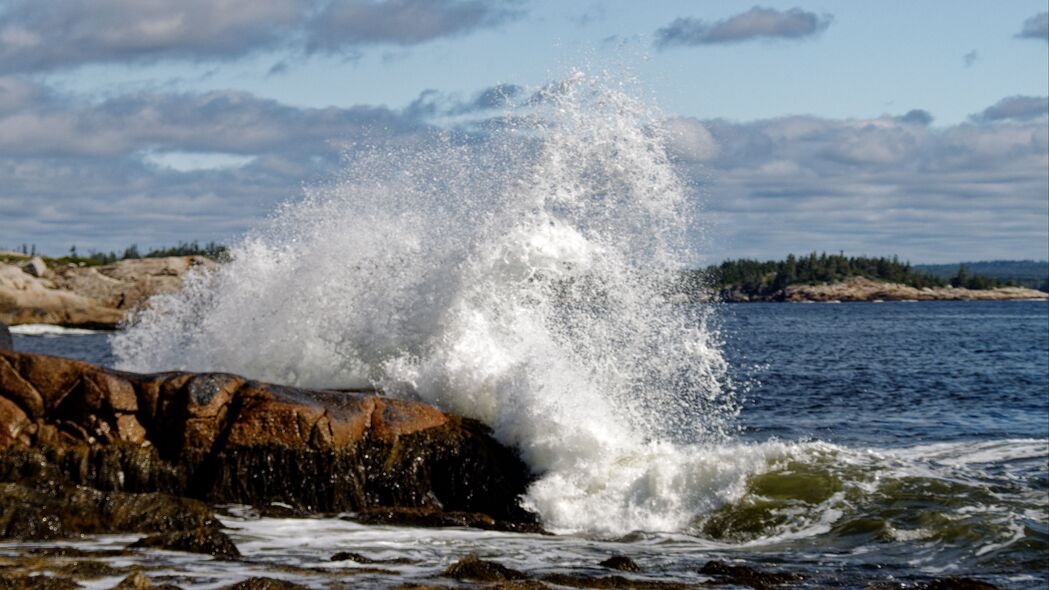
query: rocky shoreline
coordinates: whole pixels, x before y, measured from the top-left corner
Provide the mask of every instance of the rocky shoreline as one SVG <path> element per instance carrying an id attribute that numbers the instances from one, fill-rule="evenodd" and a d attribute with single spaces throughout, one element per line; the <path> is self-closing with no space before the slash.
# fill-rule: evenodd
<path id="1" fill-rule="evenodd" d="M 1022 287 L 1005 287 L 983 290 L 949 287 L 917 288 L 901 284 L 881 282 L 861 277 L 856 277 L 839 283 L 812 285 L 791 285 L 783 289 L 764 295 L 749 294 L 737 289 L 723 289 L 718 293 L 717 300 L 731 303 L 764 302 L 860 302 L 901 301 L 994 301 L 1017 300 L 1049 300 L 1049 293 Z"/>
<path id="2" fill-rule="evenodd" d="M 11 325 L 40 323 L 91 329 L 115 329 L 128 313 L 154 295 L 173 292 L 179 289 L 186 273 L 195 268 L 214 268 L 216 263 L 202 256 L 131 259 L 96 267 L 69 265 L 50 267 L 40 257 L 28 258 L 10 263 L 0 263 L 0 323 Z"/>
<path id="3" fill-rule="evenodd" d="M 349 519 L 361 525 L 395 525 L 403 527 L 465 527 L 546 536 L 536 515 L 523 508 L 519 500 L 533 477 L 514 451 L 495 441 L 484 424 L 419 403 L 382 397 L 378 392 L 305 390 L 256 382 L 231 374 L 174 372 L 146 375 L 115 371 L 65 358 L 0 350 L 0 589 L 66 590 L 85 586 L 139 590 L 202 585 L 225 590 L 296 590 L 304 588 L 487 588 L 491 589 L 620 588 L 667 590 L 729 586 L 767 590 L 805 586 L 820 581 L 800 568 L 770 570 L 735 561 L 711 560 L 688 576 L 695 581 L 661 580 L 659 563 L 619 555 L 557 571 L 517 570 L 499 563 L 498 541 L 483 559 L 470 555 L 446 566 L 421 568 L 412 557 L 373 557 L 332 546 L 329 563 L 293 565 L 240 549 L 225 524 L 245 510 L 285 523 L 292 519 Z M 887 581 L 878 589 L 996 590 L 995 586 L 973 578 L 917 578 L 905 583 Z M 173 561 L 164 552 L 187 555 Z M 186 575 L 187 566 L 201 573 Z"/>
<path id="4" fill-rule="evenodd" d="M 178 291 L 187 272 L 193 269 L 214 269 L 218 264 L 202 256 L 130 259 L 99 267 L 66 266 L 49 268 L 41 258 L 28 258 L 11 263 L 0 262 L 0 322 L 10 325 L 27 324 L 50 324 L 68 327 L 109 330 L 116 329 L 130 311 L 144 304 L 150 296 Z M 1021 287 L 1008 287 L 984 290 L 957 288 L 917 288 L 858 277 L 840 283 L 813 285 L 793 285 L 768 294 L 758 295 L 731 288 L 722 289 L 714 298 L 724 302 L 803 302 L 1023 300 L 1049 299 L 1049 293 Z M 709 295 L 703 294 L 692 299 L 708 299 Z"/>

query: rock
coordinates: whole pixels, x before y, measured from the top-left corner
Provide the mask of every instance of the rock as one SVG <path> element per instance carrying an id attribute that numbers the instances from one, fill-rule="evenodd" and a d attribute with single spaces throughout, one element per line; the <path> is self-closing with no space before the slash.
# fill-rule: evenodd
<path id="1" fill-rule="evenodd" d="M 8 327 L 4 323 L 0 322 L 0 350 L 14 350 L 13 339 Z"/>
<path id="2" fill-rule="evenodd" d="M 1022 287 L 1005 287 L 983 290 L 973 290 L 953 287 L 917 288 L 901 284 L 879 281 L 863 277 L 854 277 L 840 282 L 813 285 L 795 284 L 771 293 L 748 295 L 737 288 L 727 288 L 720 291 L 717 297 L 723 302 L 770 301 L 805 302 L 907 301 L 934 300 L 998 300 L 1049 299 L 1049 293 Z"/>
<path id="3" fill-rule="evenodd" d="M 377 525 L 377 524 L 416 527 L 465 527 L 514 532 L 548 534 L 538 523 L 497 520 L 485 513 L 469 512 L 445 511 L 429 508 L 411 508 L 378 507 L 367 509 L 347 518 L 362 524 Z"/>
<path id="4" fill-rule="evenodd" d="M 597 577 L 582 576 L 567 574 L 552 574 L 543 577 L 543 580 L 557 586 L 576 588 L 617 589 L 650 590 L 690 590 L 697 587 L 696 585 L 676 582 L 668 582 L 632 579 L 617 575 Z"/>
<path id="5" fill-rule="evenodd" d="M 196 529 L 161 533 L 143 538 L 129 545 L 130 548 L 144 548 L 161 549 L 206 554 L 225 559 L 232 559 L 240 557 L 240 552 L 230 538 L 224 533 L 214 528 L 201 527 Z"/>
<path id="6" fill-rule="evenodd" d="M 57 572 L 62 575 L 71 577 L 78 580 L 93 580 L 105 577 L 112 577 L 121 575 L 127 572 L 126 568 L 115 567 L 105 562 L 89 560 L 78 560 L 65 563 L 60 567 L 56 568 Z"/>
<path id="7" fill-rule="evenodd" d="M 699 573 L 715 577 L 722 582 L 738 585 L 748 586 L 757 590 L 770 590 L 776 586 L 784 583 L 801 580 L 802 576 L 792 573 L 774 573 L 762 572 L 746 566 L 735 566 L 723 561 L 715 560 L 707 563 L 700 569 Z"/>
<path id="8" fill-rule="evenodd" d="M 41 476 L 29 475 L 29 483 L 37 482 L 35 486 L 0 482 L 0 538 L 9 539 L 41 540 L 68 537 L 83 534 L 133 532 L 154 532 L 202 527 L 217 527 L 218 523 L 207 506 L 198 501 L 154 493 L 134 494 L 119 492 L 105 492 L 84 487 L 48 482 L 47 477 L 56 475 L 56 470 L 51 470 Z"/>
<path id="9" fill-rule="evenodd" d="M 861 277 L 856 277 L 842 282 L 819 285 L 791 285 L 772 297 L 784 301 L 867 301 L 938 300 L 1002 300 L 1025 299 L 1049 299 L 1049 293 L 1021 287 L 1007 287 L 984 290 L 975 290 L 948 287 L 920 289 L 900 284 L 877 281 Z"/>
<path id="10" fill-rule="evenodd" d="M 408 564 L 415 563 L 415 561 L 407 558 L 379 559 L 372 559 L 356 553 L 350 552 L 337 552 L 329 559 L 332 561 L 351 561 L 362 564 Z"/>
<path id="11" fill-rule="evenodd" d="M 254 577 L 222 588 L 222 590 L 308 590 L 308 587 L 284 580 L 264 577 Z"/>
<path id="12" fill-rule="evenodd" d="M 134 572 L 125 578 L 115 586 L 114 586 L 112 590 L 148 590 L 154 587 L 149 578 L 140 572 Z"/>
<path id="13" fill-rule="evenodd" d="M 641 570 L 639 565 L 627 556 L 616 555 L 604 560 L 599 564 L 600 566 L 612 569 L 629 572 L 640 572 Z"/>
<path id="14" fill-rule="evenodd" d="M 944 578 L 938 578 L 928 581 L 916 584 L 912 587 L 918 590 L 1000 590 L 997 586 L 977 579 L 962 577 L 948 577 Z"/>
<path id="15" fill-rule="evenodd" d="M 42 323 L 101 329 L 113 329 L 122 321 L 128 311 L 142 305 L 151 295 L 174 292 L 179 288 L 186 273 L 193 268 L 214 268 L 215 263 L 206 258 L 197 256 L 124 260 L 101 267 L 79 267 L 74 265 L 48 270 L 41 259 L 35 258 L 19 266 L 0 263 L 0 322 L 11 324 Z"/>
<path id="16" fill-rule="evenodd" d="M 29 260 L 23 263 L 20 267 L 22 271 L 34 277 L 41 278 L 43 277 L 47 270 L 47 266 L 43 259 L 38 256 L 34 256 Z"/>
<path id="17" fill-rule="evenodd" d="M 23 576 L 6 576 L 0 575 L 0 590 L 73 590 L 83 587 L 72 579 L 63 577 L 40 574 L 39 575 Z"/>
<path id="18" fill-rule="evenodd" d="M 413 518 L 437 519 L 440 525 L 501 527 L 507 530 L 539 530 L 536 516 L 520 507 L 519 500 L 532 477 L 515 452 L 494 441 L 488 428 L 476 421 L 443 413 L 425 404 L 385 398 L 374 394 L 308 390 L 264 384 L 227 374 L 166 373 L 143 375 L 113 371 L 70 359 L 0 350 L 0 482 L 24 482 L 28 476 L 111 492 L 158 493 L 212 502 L 264 506 L 277 502 L 304 513 L 418 509 Z M 70 531 L 66 524 L 56 523 L 53 534 Z M 195 526 L 170 526 L 156 531 L 189 529 Z M 24 534 L 15 528 L 7 536 Z M 41 506 L 41 519 L 49 513 Z"/>
<path id="19" fill-rule="evenodd" d="M 483 560 L 471 554 L 450 565 L 442 572 L 443 576 L 461 580 L 468 580 L 488 582 L 519 580 L 527 578 L 524 573 L 507 567 L 495 562 Z"/>

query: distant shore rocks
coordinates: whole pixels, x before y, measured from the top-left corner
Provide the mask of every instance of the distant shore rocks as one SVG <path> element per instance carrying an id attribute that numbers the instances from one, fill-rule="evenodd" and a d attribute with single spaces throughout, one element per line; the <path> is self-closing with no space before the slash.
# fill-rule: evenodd
<path id="1" fill-rule="evenodd" d="M 13 338 L 6 324 L 0 322 L 0 350 L 13 350 Z"/>
<path id="2" fill-rule="evenodd" d="M 10 325 L 38 323 L 97 329 L 114 329 L 128 312 L 153 295 L 178 291 L 186 272 L 195 267 L 212 268 L 217 264 L 201 255 L 180 257 L 130 259 L 99 267 L 83 267 L 72 265 L 50 268 L 39 257 L 8 264 L 0 263 L 0 322 Z"/>
<path id="3" fill-rule="evenodd" d="M 917 288 L 900 284 L 883 282 L 861 277 L 856 277 L 838 283 L 811 285 L 793 285 L 766 295 L 747 294 L 738 289 L 725 289 L 720 292 L 719 299 L 728 302 L 828 302 L 919 301 L 1017 300 L 1049 299 L 1049 293 L 1022 287 L 1006 287 L 984 290 L 973 290 L 953 287 Z"/>
<path id="4" fill-rule="evenodd" d="M 391 399 L 374 394 L 308 390 L 264 384 L 228 374 L 167 373 L 144 375 L 112 371 L 70 359 L 0 350 L 0 537 L 51 537 L 86 532 L 170 532 L 211 526 L 205 517 L 193 516 L 188 522 L 173 522 L 170 531 L 154 522 L 170 502 L 267 506 L 276 502 L 302 513 L 366 512 L 411 509 L 433 514 L 448 513 L 457 524 L 484 523 L 485 528 L 540 531 L 536 518 L 517 503 L 532 477 L 516 453 L 495 441 L 482 423 L 442 412 L 425 404 Z M 42 525 L 34 528 L 17 515 L 26 512 L 20 506 L 37 507 Z M 447 526 L 448 519 L 432 518 L 436 526 Z M 81 532 L 78 523 L 90 524 Z"/>

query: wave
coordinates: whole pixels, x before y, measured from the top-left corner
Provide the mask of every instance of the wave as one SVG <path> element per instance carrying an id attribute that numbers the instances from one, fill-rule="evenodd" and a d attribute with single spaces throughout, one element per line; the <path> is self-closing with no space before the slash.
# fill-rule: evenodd
<path id="1" fill-rule="evenodd" d="M 230 371 L 273 382 L 319 387 L 344 387 L 366 383 L 486 422 L 501 440 L 517 447 L 539 477 L 523 499 L 552 530 L 610 537 L 643 530 L 686 534 L 721 547 L 827 537 L 917 539 L 981 533 L 981 543 L 1010 543 L 995 519 L 1014 527 L 1025 510 L 1045 520 L 1021 490 L 1007 513 L 997 513 L 987 491 L 1000 484 L 972 470 L 979 461 L 952 446 L 903 451 L 861 451 L 818 442 L 746 444 L 732 440 L 738 406 L 710 306 L 682 304 L 673 295 L 679 271 L 692 261 L 698 214 L 668 155 L 659 113 L 649 109 L 623 81 L 576 71 L 499 118 L 468 132 L 430 134 L 405 144 L 353 145 L 344 175 L 280 209 L 272 219 L 231 249 L 232 261 L 209 274 L 191 274 L 181 292 L 156 298 L 111 340 L 122 370 L 151 371 L 176 369 Z M 981 459 L 1012 451 L 1007 447 L 980 446 Z M 983 514 L 968 521 L 951 510 Z"/>

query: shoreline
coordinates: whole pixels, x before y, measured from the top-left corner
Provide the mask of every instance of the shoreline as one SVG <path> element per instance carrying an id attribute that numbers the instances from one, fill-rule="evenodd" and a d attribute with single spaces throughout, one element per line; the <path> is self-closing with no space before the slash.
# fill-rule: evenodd
<path id="1" fill-rule="evenodd" d="M 984 290 L 950 287 L 934 287 L 918 288 L 896 283 L 882 282 L 860 277 L 843 282 L 814 285 L 791 285 L 783 289 L 767 294 L 748 294 L 739 289 L 725 288 L 715 293 L 714 300 L 727 303 L 769 302 L 774 303 L 886 302 L 949 301 L 1040 301 L 1049 300 L 1049 293 L 1023 287 L 1001 287 Z"/>

